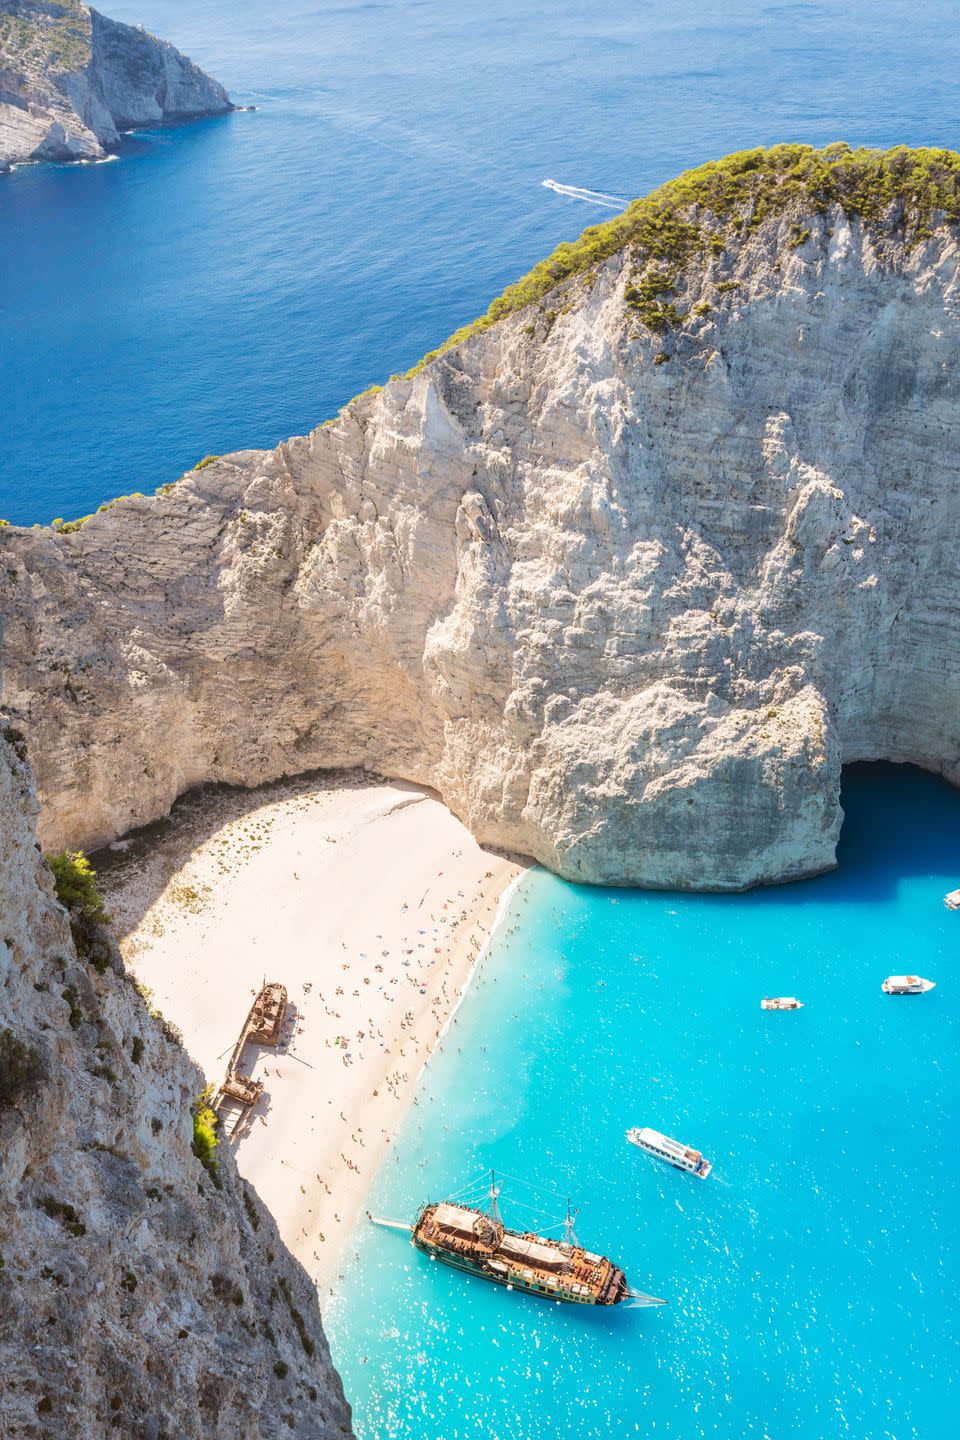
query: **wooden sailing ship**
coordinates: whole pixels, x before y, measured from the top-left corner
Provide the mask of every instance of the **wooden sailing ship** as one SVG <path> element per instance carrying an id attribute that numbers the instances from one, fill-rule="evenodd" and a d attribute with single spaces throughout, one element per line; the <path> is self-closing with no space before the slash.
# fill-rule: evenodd
<path id="1" fill-rule="evenodd" d="M 414 1224 L 371 1218 L 374 1222 L 410 1231 L 412 1244 L 431 1259 L 516 1291 L 560 1303 L 614 1306 L 626 1301 L 636 1306 L 655 1306 L 667 1303 L 660 1299 L 631 1289 L 621 1268 L 604 1256 L 589 1251 L 580 1245 L 573 1231 L 574 1218 L 568 1205 L 562 1240 L 550 1239 L 531 1231 L 521 1233 L 505 1227 L 498 1208 L 499 1190 L 493 1172 L 485 1209 L 449 1201 L 424 1204 Z"/>

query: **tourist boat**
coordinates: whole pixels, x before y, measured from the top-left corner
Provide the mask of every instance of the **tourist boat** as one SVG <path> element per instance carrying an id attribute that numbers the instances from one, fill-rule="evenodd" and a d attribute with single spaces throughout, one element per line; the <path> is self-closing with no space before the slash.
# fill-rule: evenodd
<path id="1" fill-rule="evenodd" d="M 605 1257 L 583 1249 L 573 1231 L 573 1217 L 568 1206 L 563 1239 L 549 1239 L 531 1231 L 521 1233 L 505 1228 L 498 1207 L 499 1188 L 492 1172 L 484 1209 L 452 1200 L 424 1204 L 413 1225 L 367 1215 L 373 1223 L 410 1231 L 412 1244 L 431 1259 L 518 1292 L 559 1303 L 612 1306 L 625 1302 L 637 1308 L 664 1305 L 666 1301 L 631 1289 L 621 1268 Z"/>
<path id="2" fill-rule="evenodd" d="M 674 1140 L 650 1128 L 631 1128 L 626 1133 L 626 1139 L 645 1152 L 699 1178 L 705 1178 L 710 1174 L 712 1167 L 699 1151 Z"/>
<path id="3" fill-rule="evenodd" d="M 948 909 L 955 910 L 960 909 L 960 889 L 955 889 L 947 894 L 944 898 L 944 904 Z"/>
<path id="4" fill-rule="evenodd" d="M 773 1011 L 798 1010 L 804 1006 L 796 997 L 764 997 L 760 1002 L 762 1010 Z"/>
<path id="5" fill-rule="evenodd" d="M 915 975 L 894 975 L 886 978 L 881 986 L 885 993 L 892 995 L 918 994 L 925 993 L 936 987 L 934 982 Z"/>

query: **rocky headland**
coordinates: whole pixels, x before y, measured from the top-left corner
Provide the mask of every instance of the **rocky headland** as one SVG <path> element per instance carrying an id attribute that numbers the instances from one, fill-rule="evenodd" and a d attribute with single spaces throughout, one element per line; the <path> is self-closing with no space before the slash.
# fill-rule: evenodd
<path id="1" fill-rule="evenodd" d="M 119 143 L 121 130 L 225 112 L 233 108 L 224 88 L 168 43 L 139 28 L 109 19 L 79 0 L 0 0 L 0 172 L 27 160 L 87 160 L 100 158 Z"/>
<path id="2" fill-rule="evenodd" d="M 5 620 L 5 706 L 25 735 L 38 780 L 44 846 L 96 845 L 163 813 L 185 788 L 213 778 L 247 785 L 314 767 L 355 766 L 432 786 L 480 840 L 534 857 L 564 876 L 594 882 L 729 889 L 812 874 L 835 864 L 841 763 L 858 759 L 909 761 L 958 779 L 960 572 L 954 540 L 960 518 L 959 156 L 941 151 L 853 152 L 839 146 L 748 152 L 691 172 L 552 256 L 413 372 L 351 402 L 335 420 L 270 452 L 247 451 L 210 461 L 152 496 L 130 495 L 75 525 L 2 531 L 0 604 Z"/>

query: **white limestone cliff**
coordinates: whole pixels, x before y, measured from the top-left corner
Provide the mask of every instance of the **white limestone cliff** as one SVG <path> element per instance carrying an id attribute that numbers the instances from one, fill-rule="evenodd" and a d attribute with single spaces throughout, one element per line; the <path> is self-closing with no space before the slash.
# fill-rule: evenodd
<path id="1" fill-rule="evenodd" d="M 841 762 L 875 757 L 914 762 L 958 779 L 960 582 L 955 536 L 960 525 L 960 293 L 956 227 L 940 223 L 908 244 L 893 210 L 872 227 L 835 205 L 824 213 L 774 215 L 683 264 L 673 295 L 683 321 L 659 335 L 639 323 L 626 297 L 635 276 L 629 248 L 431 361 L 420 373 L 353 402 L 333 423 L 267 452 L 240 452 L 190 473 L 164 495 L 122 499 L 72 533 L 5 529 L 0 540 L 0 608 L 6 620 L 4 705 L 26 733 L 41 796 L 44 844 L 93 846 L 163 813 L 183 789 L 209 778 L 247 784 L 316 766 L 359 765 L 433 786 L 482 841 L 532 855 L 564 876 L 596 882 L 726 889 L 808 875 L 834 864 Z"/>
<path id="2" fill-rule="evenodd" d="M 139 28 L 111 20 L 79 0 L 0 0 L 0 171 L 28 160 L 71 160 L 99 158 L 119 143 L 121 130 L 173 120 L 226 112 L 233 108 L 225 89 L 171 45 Z"/>
<path id="3" fill-rule="evenodd" d="M 324 1440 L 351 1435 L 350 1414 L 328 1352 L 312 1283 L 280 1241 L 273 1219 L 238 1173 L 227 1145 L 220 1145 L 216 1184 L 192 1152 L 192 1107 L 204 1080 L 169 1030 L 151 1016 L 107 940 L 107 964 L 86 964 L 77 957 L 67 916 L 55 899 L 51 873 L 34 846 L 36 804 L 19 736 L 0 733 L 0 1434 L 25 1440 L 84 1440 L 115 1435 L 135 1440 L 277 1440 L 277 1436 Z"/>

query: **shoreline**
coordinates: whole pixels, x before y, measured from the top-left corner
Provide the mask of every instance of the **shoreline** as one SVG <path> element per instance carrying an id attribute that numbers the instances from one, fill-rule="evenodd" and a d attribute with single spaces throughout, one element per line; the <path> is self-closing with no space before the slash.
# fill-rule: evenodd
<path id="1" fill-rule="evenodd" d="M 458 992 L 457 997 L 436 1037 L 431 1053 L 445 1038 L 467 993 L 471 986 L 478 967 L 482 961 L 495 935 L 513 896 L 523 881 L 534 867 L 533 863 L 522 865 L 517 861 L 518 873 L 512 876 L 499 893 L 493 917 L 486 929 L 483 940 L 464 982 Z M 417 1084 L 431 1056 L 425 1057 L 414 1083 Z"/>
<path id="2" fill-rule="evenodd" d="M 343 1280 L 337 1269 L 348 1241 L 360 1216 L 372 1183 L 388 1155 L 397 1133 L 412 1104 L 417 1087 L 436 1048 L 441 1044 L 452 1024 L 499 923 L 502 895 L 512 895 L 531 867 L 527 867 L 509 878 L 494 905 L 479 906 L 474 918 L 475 927 L 481 928 L 492 907 L 493 912 L 478 948 L 468 947 L 463 936 L 451 957 L 447 973 L 456 982 L 446 1014 L 432 1039 L 425 1033 L 421 1042 L 419 1033 L 410 1034 L 406 1043 L 413 1039 L 420 1064 L 393 1093 L 396 1104 L 392 1106 L 374 1104 L 386 1097 L 369 1097 L 360 1111 L 366 1124 L 389 1118 L 391 1129 L 381 1126 L 381 1134 L 361 1173 L 352 1176 L 352 1184 L 342 1173 L 336 1194 L 348 1196 L 344 1211 L 337 1210 L 341 1220 L 335 1240 L 311 1273 L 319 1288 L 326 1287 L 327 1297 L 334 1294 L 333 1280 Z M 295 1244 L 290 1247 L 301 1258 Z"/>
<path id="3" fill-rule="evenodd" d="M 128 970 L 154 994 L 154 1003 L 182 1032 L 185 1047 L 214 1087 L 222 1080 L 226 1061 L 262 977 L 288 986 L 288 1020 L 277 1048 L 248 1044 L 241 1069 L 264 1082 L 264 1091 L 241 1134 L 220 1139 L 233 1148 L 239 1169 L 274 1214 L 283 1239 L 320 1288 L 331 1292 L 338 1261 L 431 1054 L 445 1034 L 514 891 L 531 865 L 483 849 L 431 791 L 405 783 L 349 774 L 312 775 L 247 791 L 228 789 L 197 793 L 176 804 L 171 817 L 100 852 L 94 860 Z"/>

